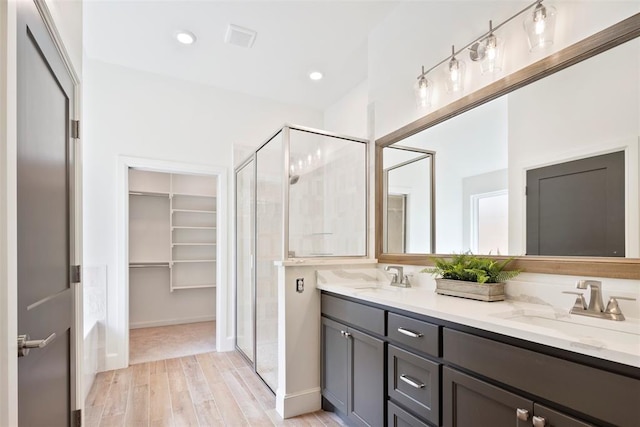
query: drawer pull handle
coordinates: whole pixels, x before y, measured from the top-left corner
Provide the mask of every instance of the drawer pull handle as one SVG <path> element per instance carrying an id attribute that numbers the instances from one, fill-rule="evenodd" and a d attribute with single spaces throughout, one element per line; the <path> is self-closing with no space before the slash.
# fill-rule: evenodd
<path id="1" fill-rule="evenodd" d="M 400 374 L 400 379 L 404 382 L 417 389 L 421 389 L 425 387 L 425 383 L 418 383 L 417 381 L 410 377 L 404 374 Z"/>
<path id="2" fill-rule="evenodd" d="M 542 417 L 538 416 L 534 416 L 532 419 L 534 427 L 545 427 L 546 425 L 546 419 Z"/>
<path id="3" fill-rule="evenodd" d="M 519 407 L 516 411 L 517 418 L 518 420 L 527 421 L 529 418 L 529 411 L 525 409 L 521 409 Z"/>
<path id="4" fill-rule="evenodd" d="M 405 329 L 401 327 L 400 327 L 396 329 L 398 330 L 397 331 L 402 334 L 413 338 L 418 338 L 423 337 L 423 334 L 421 333 L 417 333 L 410 330 Z"/>

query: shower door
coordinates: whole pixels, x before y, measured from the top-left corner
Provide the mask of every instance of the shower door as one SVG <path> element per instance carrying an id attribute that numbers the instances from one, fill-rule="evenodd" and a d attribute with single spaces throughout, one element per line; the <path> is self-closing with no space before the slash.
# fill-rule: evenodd
<path id="1" fill-rule="evenodd" d="M 256 270 L 256 371 L 274 393 L 278 385 L 278 272 L 275 262 L 284 259 L 284 228 L 283 224 L 284 204 L 283 196 L 284 190 L 284 152 L 283 131 L 258 150 L 256 157 Z"/>
<path id="2" fill-rule="evenodd" d="M 255 305 L 254 278 L 255 228 L 255 161 L 252 159 L 236 170 L 236 302 L 236 346 L 251 362 L 255 362 L 255 319 L 254 315 Z"/>

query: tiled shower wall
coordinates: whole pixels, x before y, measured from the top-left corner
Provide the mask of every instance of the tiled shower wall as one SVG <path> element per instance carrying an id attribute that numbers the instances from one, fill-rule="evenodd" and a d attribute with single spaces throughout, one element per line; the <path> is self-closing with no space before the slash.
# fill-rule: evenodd
<path id="1" fill-rule="evenodd" d="M 346 141 L 340 149 L 329 153 L 322 164 L 301 175 L 296 184 L 290 185 L 289 244 L 290 257 L 341 256 L 364 256 L 366 252 L 366 179 L 365 175 L 366 163 L 365 159 L 366 145 L 359 143 Z"/>

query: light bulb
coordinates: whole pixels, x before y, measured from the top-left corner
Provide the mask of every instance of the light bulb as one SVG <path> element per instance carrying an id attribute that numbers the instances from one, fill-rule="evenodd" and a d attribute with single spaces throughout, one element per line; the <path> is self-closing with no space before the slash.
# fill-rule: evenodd
<path id="1" fill-rule="evenodd" d="M 418 78 L 414 88 L 417 107 L 420 109 L 430 107 L 431 103 L 431 82 L 427 79 L 423 67 L 423 72 Z"/>
<path id="2" fill-rule="evenodd" d="M 547 47 L 553 44 L 553 41 L 555 29 L 555 21 L 556 9 L 552 6 L 548 5 L 546 6 L 542 5 L 542 1 L 539 1 L 535 7 L 532 13 L 527 15 L 524 22 L 524 26 L 527 33 L 530 49 L 530 51 L 536 51 Z"/>

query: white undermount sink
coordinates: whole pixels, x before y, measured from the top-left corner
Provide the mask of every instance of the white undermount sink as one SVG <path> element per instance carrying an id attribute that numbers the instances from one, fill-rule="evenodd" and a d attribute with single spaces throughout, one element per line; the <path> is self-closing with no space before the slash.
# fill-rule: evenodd
<path id="1" fill-rule="evenodd" d="M 604 319 L 600 319 L 553 311 L 517 310 L 494 314 L 493 316 L 506 320 L 557 331 L 580 340 L 595 340 L 594 344 L 600 340 L 611 340 L 622 343 L 637 345 L 640 352 L 640 322 L 636 319 L 629 319 L 622 321 L 615 321 Z"/>

